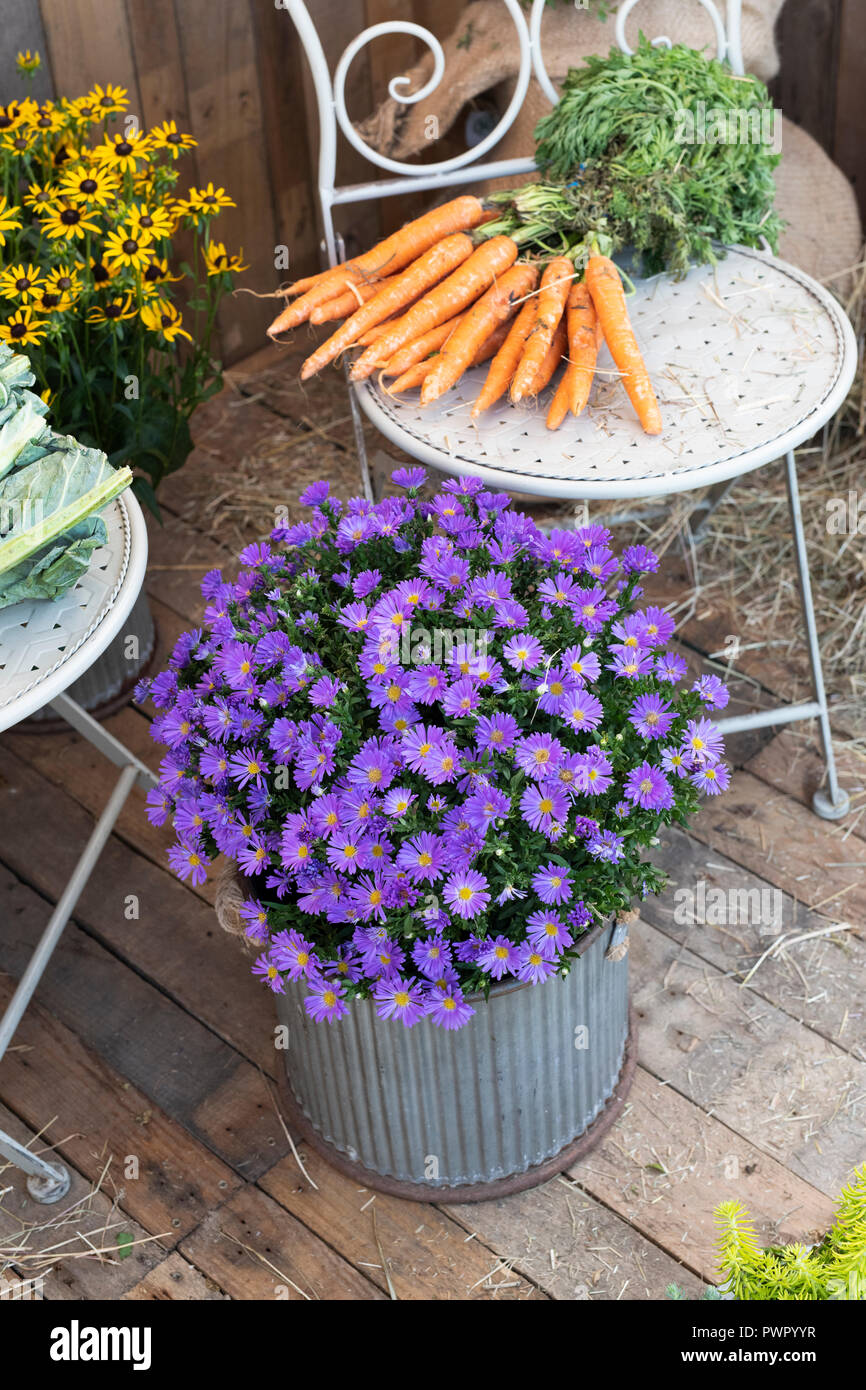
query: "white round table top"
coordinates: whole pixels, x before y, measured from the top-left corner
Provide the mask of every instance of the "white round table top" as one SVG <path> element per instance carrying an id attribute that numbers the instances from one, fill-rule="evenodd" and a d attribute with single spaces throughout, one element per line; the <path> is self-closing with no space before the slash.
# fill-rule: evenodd
<path id="1" fill-rule="evenodd" d="M 141 508 L 129 489 L 107 506 L 101 514 L 108 531 L 107 543 L 93 551 L 88 571 L 58 600 L 26 601 L 0 609 L 0 731 L 13 726 L 61 694 L 93 664 L 121 629 L 140 592 L 144 578 L 147 555 L 147 534 Z"/>
<path id="2" fill-rule="evenodd" d="M 494 488 L 561 498 L 634 498 L 684 491 L 729 479 L 775 460 L 813 435 L 843 403 L 856 371 L 857 349 L 851 323 L 833 296 L 801 271 L 761 251 L 731 247 L 717 265 L 694 267 L 681 282 L 664 275 L 637 281 L 628 311 L 661 406 L 664 428 L 660 436 L 646 436 L 617 377 L 606 345 L 602 348 L 589 405 L 578 419 L 569 415 L 557 431 L 547 430 L 544 418 L 558 378 L 532 404 L 511 405 L 505 398 L 473 422 L 469 412 L 490 364 L 473 368 L 434 405 L 421 408 L 417 389 L 392 397 L 375 376 L 357 387 L 361 409 L 389 440 L 418 460 L 450 473 L 477 475 Z"/>

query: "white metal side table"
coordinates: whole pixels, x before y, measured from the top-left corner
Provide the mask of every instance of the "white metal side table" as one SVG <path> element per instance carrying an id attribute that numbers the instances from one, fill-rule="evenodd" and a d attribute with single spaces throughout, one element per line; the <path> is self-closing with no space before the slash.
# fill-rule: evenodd
<path id="1" fill-rule="evenodd" d="M 0 731 L 11 728 L 46 704 L 122 770 L 109 801 L 97 823 L 0 1022 L 0 1055 L 2 1059 L 134 783 L 149 789 L 157 781 L 149 769 L 64 692 L 93 664 L 122 629 L 143 584 L 147 555 L 147 535 L 143 516 L 134 496 L 127 491 L 102 513 L 109 533 L 106 544 L 94 551 L 89 568 L 73 588 L 55 602 L 24 602 L 0 610 Z M 45 1161 L 0 1130 L 0 1154 L 28 1174 L 27 1188 L 35 1201 L 54 1202 L 65 1196 L 71 1182 L 64 1166 Z"/>

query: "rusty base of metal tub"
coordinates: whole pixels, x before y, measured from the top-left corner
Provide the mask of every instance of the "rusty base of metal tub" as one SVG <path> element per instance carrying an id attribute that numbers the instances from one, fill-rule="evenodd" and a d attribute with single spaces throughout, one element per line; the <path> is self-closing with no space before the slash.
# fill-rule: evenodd
<path id="1" fill-rule="evenodd" d="M 565 1170 L 582 1158 L 598 1143 L 621 1113 L 633 1082 L 637 1061 L 637 1027 L 634 1009 L 629 1006 L 629 1027 L 621 1070 L 613 1091 L 596 1118 L 574 1141 L 546 1160 L 520 1173 L 486 1182 L 453 1186 L 444 1186 L 404 1181 L 379 1174 L 350 1159 L 322 1138 L 306 1118 L 292 1095 L 284 1068 L 278 1067 L 277 1088 L 287 1124 L 333 1167 L 367 1187 L 396 1197 L 423 1202 L 467 1202 L 492 1200 L 532 1188 Z"/>

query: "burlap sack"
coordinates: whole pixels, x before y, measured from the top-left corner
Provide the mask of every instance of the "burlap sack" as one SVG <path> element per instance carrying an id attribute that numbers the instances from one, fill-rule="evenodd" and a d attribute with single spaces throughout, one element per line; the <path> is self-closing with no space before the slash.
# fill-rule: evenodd
<path id="1" fill-rule="evenodd" d="M 228 860 L 223 867 L 217 880 L 215 899 L 215 909 L 219 926 L 229 934 L 237 937 L 249 945 L 249 938 L 245 937 L 246 924 L 240 916 L 240 909 L 246 900 L 241 879 L 234 863 Z"/>
<path id="2" fill-rule="evenodd" d="M 472 0 L 454 31 L 443 43 L 446 73 L 439 87 L 424 101 L 410 107 L 388 99 L 358 130 L 369 144 L 392 158 L 404 160 L 430 147 L 430 135 L 444 135 L 467 101 L 494 88 L 498 109 L 505 111 L 518 64 L 518 47 L 510 29 L 512 23 L 500 0 Z M 833 288 L 845 289 L 839 274 L 857 261 L 862 239 L 857 204 L 849 181 L 814 140 L 785 119 L 782 136 L 782 160 L 777 172 L 777 210 L 789 225 L 780 243 L 780 255 L 820 280 L 836 277 Z M 542 27 L 542 44 L 547 70 L 554 84 L 589 54 L 607 52 L 615 42 L 615 16 L 603 22 L 590 13 L 563 3 L 546 11 Z M 626 33 L 633 46 L 639 28 L 652 38 L 661 35 L 715 53 L 714 29 L 705 10 L 693 0 L 644 0 L 631 15 Z M 766 81 L 775 75 L 779 65 L 772 32 L 784 0 L 744 0 L 742 26 L 743 53 L 745 68 Z M 488 157 L 501 160 L 532 155 L 535 124 L 551 107 L 534 79 L 515 122 Z M 414 90 L 429 80 L 433 59 L 427 54 L 409 74 Z M 480 193 L 524 181 L 506 179 L 473 186 Z"/>

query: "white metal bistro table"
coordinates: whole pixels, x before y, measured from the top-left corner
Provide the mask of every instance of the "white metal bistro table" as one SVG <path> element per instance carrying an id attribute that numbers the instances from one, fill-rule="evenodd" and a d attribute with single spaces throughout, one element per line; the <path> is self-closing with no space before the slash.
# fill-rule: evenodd
<path id="1" fill-rule="evenodd" d="M 128 492 L 117 498 L 102 514 L 108 530 L 107 543 L 94 551 L 88 570 L 68 592 L 56 601 L 24 602 L 0 610 L 0 731 L 8 729 L 47 705 L 122 770 L 109 801 L 101 814 L 0 1022 L 0 1062 L 119 815 L 128 794 L 135 782 L 148 789 L 157 783 L 151 771 L 82 708 L 64 693 L 97 659 L 121 630 L 142 588 L 147 556 L 147 535 L 143 516 L 135 497 Z M 28 1191 L 38 1202 L 58 1201 L 69 1190 L 69 1176 L 63 1165 L 48 1163 L 0 1130 L 0 1154 L 28 1174 Z"/>
<path id="2" fill-rule="evenodd" d="M 725 733 L 813 718 L 819 720 L 828 784 L 815 793 L 812 806 L 822 818 L 840 819 L 850 804 L 837 778 L 811 590 L 794 451 L 821 428 L 843 403 L 856 372 L 857 350 L 851 323 L 832 296 L 808 276 L 763 251 L 732 247 L 716 267 L 696 267 L 679 283 L 665 276 L 639 281 L 629 311 L 662 407 L 664 433 L 651 439 L 642 432 L 603 348 L 590 408 L 552 433 L 545 428 L 549 389 L 534 407 L 501 405 L 472 422 L 469 409 L 486 375 L 486 367 L 473 369 L 436 405 L 420 410 L 418 392 L 392 397 L 373 379 L 349 388 L 363 489 L 373 499 L 361 412 L 399 449 L 441 471 L 477 476 L 494 488 L 561 499 L 632 499 L 709 488 L 696 538 L 735 478 L 784 457 L 797 569 L 813 680 L 813 700 L 718 721 Z M 533 76 L 553 106 L 560 99 L 545 67 L 542 38 L 545 0 L 533 0 L 527 17 L 519 0 L 503 0 L 503 43 L 511 32 L 520 54 L 511 100 L 496 126 L 476 147 L 437 163 L 411 164 L 387 157 L 366 144 L 347 113 L 345 89 L 351 63 L 370 42 L 385 35 L 410 34 L 425 44 L 433 63 L 428 80 L 414 92 L 406 75 L 391 79 L 389 95 L 406 106 L 425 100 L 447 76 L 443 48 L 433 33 L 414 23 L 394 20 L 370 26 L 348 45 L 331 74 L 320 38 L 304 0 L 283 0 L 305 50 L 313 79 L 319 123 L 318 180 L 326 254 L 331 265 L 344 258 L 334 227 L 334 209 L 362 201 L 536 172 L 533 159 L 484 160 L 515 120 Z M 715 39 L 717 56 L 743 75 L 741 0 L 697 0 Z M 337 133 L 388 177 L 350 185 L 336 184 Z M 622 0 L 617 8 L 616 41 L 626 53 L 637 37 L 639 0 Z M 659 34 L 651 42 L 670 47 L 672 38 Z"/>

